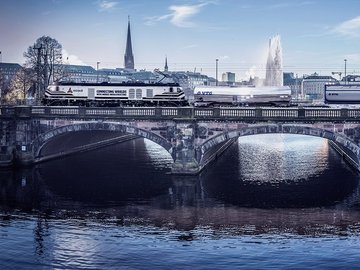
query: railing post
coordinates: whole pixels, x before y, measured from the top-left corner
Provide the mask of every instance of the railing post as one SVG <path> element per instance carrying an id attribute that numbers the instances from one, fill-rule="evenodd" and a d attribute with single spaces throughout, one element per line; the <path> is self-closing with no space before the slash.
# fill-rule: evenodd
<path id="1" fill-rule="evenodd" d="M 116 115 L 121 117 L 122 115 L 123 117 L 123 108 L 117 108 L 116 111 Z"/>
<path id="2" fill-rule="evenodd" d="M 348 109 L 346 108 L 342 108 L 341 111 L 341 118 L 348 118 Z"/>
<path id="3" fill-rule="evenodd" d="M 263 109 L 261 108 L 255 108 L 255 118 L 262 118 L 263 114 L 262 113 Z"/>
<path id="4" fill-rule="evenodd" d="M 78 112 L 79 116 L 85 116 L 86 114 L 86 107 L 79 107 L 79 111 Z"/>
<path id="5" fill-rule="evenodd" d="M 31 115 L 31 107 L 27 106 L 18 106 L 20 107 L 15 107 L 15 114 L 17 117 L 26 118 L 30 117 Z"/>
<path id="6" fill-rule="evenodd" d="M 301 107 L 299 107 L 298 110 L 298 118 L 305 118 L 305 109 Z"/>
<path id="7" fill-rule="evenodd" d="M 211 109 L 213 110 L 213 117 L 218 118 L 220 117 L 220 108 L 215 108 Z"/>
<path id="8" fill-rule="evenodd" d="M 160 107 L 155 107 L 155 117 L 159 118 L 162 117 L 162 108 Z"/>

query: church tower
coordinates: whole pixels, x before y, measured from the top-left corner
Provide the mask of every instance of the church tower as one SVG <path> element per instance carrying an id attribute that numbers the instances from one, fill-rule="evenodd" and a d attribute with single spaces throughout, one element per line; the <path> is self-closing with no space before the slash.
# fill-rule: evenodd
<path id="1" fill-rule="evenodd" d="M 128 23 L 127 35 L 126 48 L 124 58 L 124 67 L 127 69 L 134 69 L 134 58 L 132 50 L 131 34 L 130 29 L 130 18 L 129 16 Z"/>
<path id="2" fill-rule="evenodd" d="M 168 72 L 168 66 L 167 61 L 167 57 L 166 55 L 165 62 L 164 71 L 167 72 Z"/>

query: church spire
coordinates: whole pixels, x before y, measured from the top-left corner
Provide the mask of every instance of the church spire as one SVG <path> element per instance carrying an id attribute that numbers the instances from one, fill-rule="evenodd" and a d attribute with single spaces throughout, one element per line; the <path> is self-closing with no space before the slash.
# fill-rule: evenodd
<path id="1" fill-rule="evenodd" d="M 166 55 L 165 62 L 164 71 L 167 72 L 168 72 L 168 66 L 167 61 L 167 57 Z"/>
<path id="2" fill-rule="evenodd" d="M 131 37 L 130 26 L 130 15 L 128 18 L 127 41 L 126 42 L 126 48 L 124 58 L 124 67 L 127 69 L 134 69 L 134 59 L 132 49 Z"/>

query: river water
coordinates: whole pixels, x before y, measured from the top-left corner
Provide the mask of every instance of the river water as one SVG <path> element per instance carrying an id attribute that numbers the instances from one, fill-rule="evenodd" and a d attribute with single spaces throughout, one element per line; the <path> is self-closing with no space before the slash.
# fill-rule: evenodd
<path id="1" fill-rule="evenodd" d="M 343 161 L 324 139 L 297 135 L 277 135 L 243 136 L 235 143 L 216 161 L 197 177 L 173 176 L 169 174 L 172 161 L 170 155 L 157 145 L 147 140 L 139 139 L 45 163 L 23 170 L 0 171 L 0 269 L 311 269 L 359 269 L 360 221 L 359 175 Z"/>

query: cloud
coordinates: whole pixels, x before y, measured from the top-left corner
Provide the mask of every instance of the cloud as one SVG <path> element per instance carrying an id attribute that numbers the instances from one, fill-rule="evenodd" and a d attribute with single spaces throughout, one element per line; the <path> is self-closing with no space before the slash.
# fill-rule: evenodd
<path id="1" fill-rule="evenodd" d="M 182 48 L 185 49 L 191 49 L 199 46 L 196 44 L 192 44 L 188 45 Z"/>
<path id="2" fill-rule="evenodd" d="M 97 2 L 98 7 L 98 11 L 101 12 L 106 12 L 114 10 L 115 8 L 118 4 L 118 2 L 112 1 L 102 0 Z"/>
<path id="3" fill-rule="evenodd" d="M 67 64 L 76 65 L 87 65 L 81 60 L 80 60 L 78 56 L 70 54 L 63 48 L 62 51 L 62 57 L 63 63 Z"/>
<path id="4" fill-rule="evenodd" d="M 189 20 L 192 17 L 198 13 L 199 13 L 202 7 L 210 3 L 211 2 L 206 2 L 195 5 L 180 5 L 182 6 L 174 5 L 169 7 L 170 13 L 165 15 L 149 17 L 145 18 L 146 22 L 144 23 L 147 25 L 152 25 L 159 21 L 168 20 L 174 25 L 178 27 L 186 28 L 190 28 L 195 26 L 195 24 Z"/>
<path id="5" fill-rule="evenodd" d="M 343 22 L 339 24 L 333 28 L 332 32 L 346 36 L 355 37 L 359 37 L 360 35 L 360 16 L 354 18 Z"/>
<path id="6" fill-rule="evenodd" d="M 292 1 L 294 2 L 288 1 L 287 2 L 283 2 L 274 4 L 266 7 L 269 9 L 274 9 L 289 8 L 300 7 L 314 4 L 316 2 L 312 1 L 306 1 L 298 2 Z"/>
<path id="7" fill-rule="evenodd" d="M 229 59 L 229 56 L 225 55 L 219 57 L 220 60 L 224 60 Z"/>
<path id="8" fill-rule="evenodd" d="M 351 62 L 355 63 L 359 63 L 360 61 L 360 55 L 359 53 L 356 53 L 352 54 L 348 54 L 344 55 L 344 58 Z"/>

